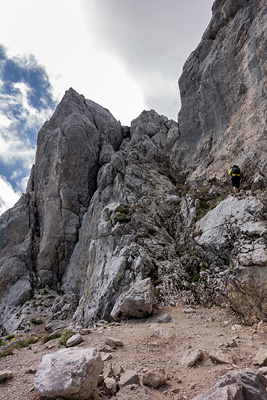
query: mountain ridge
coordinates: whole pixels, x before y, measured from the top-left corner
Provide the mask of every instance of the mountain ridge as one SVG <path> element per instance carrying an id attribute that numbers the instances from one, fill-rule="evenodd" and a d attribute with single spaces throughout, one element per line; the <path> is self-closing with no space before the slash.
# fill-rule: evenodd
<path id="1" fill-rule="evenodd" d="M 34 297 L 34 291 L 41 288 L 58 290 L 60 294 L 50 312 L 47 322 L 73 318 L 73 324 L 90 326 L 100 319 L 109 319 L 117 300 L 138 282 L 149 278 L 156 294 L 156 303 L 165 305 L 188 304 L 221 305 L 235 309 L 247 323 L 256 320 L 266 320 L 266 268 L 267 264 L 266 227 L 266 147 L 265 92 L 266 76 L 263 69 L 262 50 L 266 43 L 264 12 L 265 0 L 254 2 L 225 0 L 214 2 L 212 19 L 199 45 L 186 62 L 180 82 L 182 106 L 177 123 L 151 110 L 142 112 L 128 127 L 121 125 L 108 110 L 79 94 L 72 87 L 66 92 L 50 120 L 45 122 L 38 135 L 36 158 L 26 192 L 15 206 L 0 217 L 0 329 L 4 332 L 11 332 L 23 325 L 23 305 Z M 243 193 L 235 197 L 229 195 L 230 183 L 227 179 L 227 171 L 233 158 L 240 164 L 243 175 Z M 242 98 L 234 107 L 222 103 L 229 101 L 232 105 L 238 90 L 229 88 L 240 70 L 247 85 Z M 231 69 L 229 61 L 234 51 L 238 68 Z M 262 39 L 256 55 L 251 51 L 256 42 Z M 214 221 L 221 220 L 222 230 L 216 231 Z M 247 56 L 252 54 L 251 69 L 247 70 Z M 256 108 L 259 114 L 252 122 L 250 115 Z M 230 54 L 226 45 L 232 36 L 232 45 Z M 225 70 L 232 80 L 225 83 Z M 243 27 L 246 39 L 239 41 Z M 62 302 L 69 305 L 60 311 L 59 306 Z M 260 76 L 263 81 L 254 87 Z M 222 123 L 227 110 L 226 125 Z M 254 77 L 249 87 L 249 76 Z M 214 237 L 207 234 L 212 229 Z M 227 55 L 228 62 L 221 61 Z"/>

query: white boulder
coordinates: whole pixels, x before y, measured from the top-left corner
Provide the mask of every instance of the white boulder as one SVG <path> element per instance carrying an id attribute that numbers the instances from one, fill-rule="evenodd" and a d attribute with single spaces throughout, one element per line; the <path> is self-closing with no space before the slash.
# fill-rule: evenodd
<path id="1" fill-rule="evenodd" d="M 87 399 L 96 388 L 98 383 L 98 378 L 103 368 L 103 362 L 99 353 L 96 349 L 90 348 L 84 349 L 70 348 L 61 350 L 53 354 L 49 354 L 44 356 L 37 370 L 34 383 L 34 387 L 37 393 L 41 396 L 52 398 L 60 396 L 68 399 L 83 400 Z"/>

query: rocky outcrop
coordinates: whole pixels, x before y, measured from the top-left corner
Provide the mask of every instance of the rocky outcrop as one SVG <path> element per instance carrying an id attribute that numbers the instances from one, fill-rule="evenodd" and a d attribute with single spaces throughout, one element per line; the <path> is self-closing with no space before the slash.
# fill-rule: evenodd
<path id="1" fill-rule="evenodd" d="M 33 167 L 26 192 L 12 209 L 3 214 L 0 219 L 0 330 L 11 332 L 20 326 L 30 306 L 23 304 L 42 289 L 58 291 L 59 296 L 54 298 L 49 312 L 44 313 L 46 326 L 54 326 L 55 321 L 67 321 L 73 316 L 72 323 L 88 327 L 101 319 L 140 316 L 151 313 L 155 301 L 167 305 L 186 303 L 220 304 L 236 310 L 248 323 L 267 318 L 266 299 L 266 197 L 264 192 L 266 176 L 266 139 L 264 53 L 266 33 L 264 15 L 264 1 L 243 1 L 223 0 L 214 2 L 212 19 L 199 45 L 186 62 L 180 84 L 182 107 L 179 117 L 179 124 L 151 110 L 142 112 L 128 127 L 122 127 L 107 110 L 69 88 L 50 120 L 44 124 L 38 135 L 36 161 Z M 244 178 L 243 189 L 250 185 L 258 191 L 245 192 L 239 197 L 228 196 L 224 175 L 233 160 L 241 166 Z M 150 288 L 139 295 L 135 291 L 137 282 L 151 281 Z M 129 316 L 129 299 L 135 302 L 137 313 Z M 21 304 L 19 314 L 15 309 Z M 42 311 L 41 303 L 35 304 Z"/>
<path id="2" fill-rule="evenodd" d="M 218 303 L 228 303 L 234 309 L 241 313 L 249 323 L 254 322 L 258 319 L 266 320 L 267 316 L 266 290 L 267 272 L 267 247 L 266 202 L 265 195 L 256 197 L 248 196 L 244 198 L 239 198 L 231 196 L 221 202 L 203 218 L 196 223 L 195 228 L 195 240 L 205 252 L 205 256 L 210 266 L 213 259 L 224 268 L 217 275 L 217 289 Z M 203 267 L 202 276 L 203 281 L 209 279 L 209 273 L 205 272 Z M 223 295 L 219 300 L 219 294 Z"/>
<path id="3" fill-rule="evenodd" d="M 77 240 L 80 226 L 84 214 L 96 189 L 97 174 L 101 164 L 101 155 L 108 147 L 110 152 L 118 150 L 123 138 L 123 134 L 121 126 L 107 110 L 77 94 L 74 90 L 70 89 L 66 94 L 49 122 L 45 123 L 38 135 L 36 161 L 28 187 L 28 192 L 31 198 L 31 203 L 34 210 L 33 222 L 34 238 L 34 248 L 36 256 L 36 269 L 41 280 L 44 284 L 57 285 L 65 271 Z"/>
<path id="4" fill-rule="evenodd" d="M 204 394 L 196 397 L 192 400 L 227 400 L 238 399 L 242 400 L 249 399 L 262 400 L 266 400 L 267 396 L 266 392 L 267 382 L 265 378 L 259 373 L 249 369 L 245 370 L 235 371 L 228 373 L 217 382 L 211 390 Z"/>
<path id="5" fill-rule="evenodd" d="M 51 119 L 43 125 L 38 135 L 36 161 L 31 173 L 26 194 L 22 196 L 16 206 L 2 215 L 0 221 L 0 310 L 4 324 L 9 325 L 10 309 L 30 298 L 33 292 L 33 288 L 39 285 L 58 288 L 77 241 L 82 220 L 97 185 L 97 174 L 103 162 L 114 152 L 118 149 L 123 139 L 124 134 L 121 126 L 107 110 L 77 94 L 73 89 L 69 89 L 60 103 Z"/>
<path id="6" fill-rule="evenodd" d="M 127 292 L 121 294 L 118 298 L 110 314 L 113 319 L 119 321 L 122 319 L 133 318 L 143 318 L 147 317 L 153 313 L 155 306 L 154 291 L 152 283 L 150 277 L 141 281 L 137 281 Z"/>
<path id="7" fill-rule="evenodd" d="M 246 178 L 244 182 L 247 186 L 260 187 L 266 187 L 266 154 L 262 149 L 267 148 L 266 119 L 266 68 L 265 57 L 267 40 L 266 35 L 266 0 L 222 0 L 214 2 L 212 9 L 213 15 L 199 45 L 185 63 L 179 83 L 182 106 L 178 116 L 179 128 L 181 136 L 175 155 L 180 160 L 175 169 L 182 179 L 185 172 L 194 171 L 190 175 L 190 179 L 211 179 L 215 176 L 221 180 L 226 176 L 228 165 L 237 164 L 241 166 Z"/>
<path id="8" fill-rule="evenodd" d="M 171 147 L 178 134 L 177 124 L 153 111 L 149 111 L 141 114 L 131 125 L 128 138 L 124 140 L 119 151 L 110 155 L 110 161 L 105 163 L 99 170 L 97 181 L 97 187 L 87 212 L 84 217 L 80 232 L 80 239 L 76 246 L 63 279 L 63 291 L 75 293 L 80 300 L 74 317 L 75 323 L 89 325 L 98 319 L 109 319 L 111 311 L 118 297 L 129 289 L 136 281 L 150 277 L 157 281 L 158 265 L 154 258 L 155 251 L 168 266 L 171 258 L 175 258 L 174 247 L 174 239 L 168 234 L 163 220 L 158 214 L 161 207 L 166 208 L 166 193 L 175 189 L 173 184 L 168 177 L 168 160 L 166 156 L 167 149 Z M 161 244 L 168 242 L 167 248 Z M 170 252 L 170 260 L 165 255 Z M 169 207 L 175 208 L 175 203 Z"/>

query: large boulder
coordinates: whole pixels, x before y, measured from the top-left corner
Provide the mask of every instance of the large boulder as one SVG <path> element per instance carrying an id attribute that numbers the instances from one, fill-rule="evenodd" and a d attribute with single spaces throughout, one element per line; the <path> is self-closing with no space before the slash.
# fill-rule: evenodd
<path id="1" fill-rule="evenodd" d="M 246 400 L 250 399 L 257 400 L 267 400 L 267 394 L 266 390 L 267 386 L 267 380 L 258 372 L 248 369 L 246 370 L 234 371 L 230 372 L 225 375 L 214 385 L 212 389 L 205 393 L 194 398 L 193 400 Z"/>
<path id="2" fill-rule="evenodd" d="M 260 319 L 266 320 L 267 310 L 266 295 L 267 297 L 267 289 L 266 285 L 267 279 L 267 229 L 265 218 L 266 201 L 264 195 L 260 197 L 249 196 L 241 198 L 230 196 L 220 203 L 200 220 L 196 223 L 195 230 L 196 235 L 195 240 L 204 250 L 206 259 L 210 265 L 216 260 L 221 260 L 223 265 L 227 264 L 228 272 L 224 273 L 218 275 L 217 280 L 221 283 L 216 285 L 224 295 L 224 303 L 228 302 L 229 305 L 237 311 L 250 323 Z"/>
<path id="3" fill-rule="evenodd" d="M 111 317 L 115 320 L 119 320 L 129 318 L 143 318 L 148 316 L 152 314 L 155 303 L 153 286 L 150 277 L 141 281 L 137 281 L 127 292 L 121 294 L 117 300 L 111 312 Z"/>
<path id="4" fill-rule="evenodd" d="M 88 399 L 93 391 L 95 390 L 98 384 L 98 378 L 103 368 L 103 362 L 99 353 L 94 349 L 79 349 L 72 348 L 68 349 L 63 349 L 53 354 L 45 355 L 38 367 L 34 382 L 34 387 L 37 393 L 41 396 L 45 396 L 49 398 L 62 397 L 67 399 L 84 400 Z"/>

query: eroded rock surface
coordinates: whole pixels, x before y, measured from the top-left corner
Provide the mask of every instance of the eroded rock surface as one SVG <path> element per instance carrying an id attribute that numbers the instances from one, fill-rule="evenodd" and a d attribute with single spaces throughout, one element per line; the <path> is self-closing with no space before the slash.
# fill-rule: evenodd
<path id="1" fill-rule="evenodd" d="M 250 186 L 253 182 L 255 187 L 266 187 L 266 152 L 261 150 L 267 147 L 266 122 L 266 65 L 265 58 L 267 38 L 266 33 L 266 1 L 221 0 L 215 1 L 212 8 L 213 14 L 210 23 L 205 32 L 199 45 L 186 61 L 179 82 L 182 106 L 178 118 L 181 137 L 177 146 L 175 161 L 180 160 L 175 166 L 182 176 L 187 168 L 194 169 L 190 179 L 214 177 L 226 179 L 227 166 L 235 163 L 242 166 L 246 179 L 245 184 Z"/>
<path id="2" fill-rule="evenodd" d="M 252 370 L 247 369 L 247 370 L 236 371 L 230 372 L 220 379 L 218 382 L 211 390 L 204 394 L 196 397 L 192 400 L 228 400 L 237 399 L 243 400 L 247 399 L 262 400 L 267 400 L 267 395 L 266 391 L 267 383 L 266 379 L 259 373 Z"/>
<path id="3" fill-rule="evenodd" d="M 218 304 L 229 307 L 240 313 L 249 324 L 266 318 L 266 151 L 266 89 L 265 58 L 266 36 L 265 1 L 215 0 L 211 21 L 199 45 L 186 62 L 180 82 L 182 105 L 178 123 L 158 114 L 153 110 L 143 112 L 127 127 L 123 127 L 107 110 L 69 88 L 51 119 L 43 125 L 38 136 L 36 159 L 28 184 L 27 191 L 13 208 L 0 217 L 0 329 L 3 334 L 28 327 L 27 315 L 35 308 L 41 313 L 47 325 L 51 327 L 71 323 L 88 327 L 101 319 L 110 320 L 112 311 L 119 298 L 135 287 L 136 282 L 151 279 L 157 303 L 167 305 L 188 304 Z M 243 193 L 238 197 L 230 197 L 225 175 L 233 160 L 240 165 L 243 173 Z M 36 304 L 35 297 L 44 288 L 58 294 Z M 139 315 L 148 313 L 144 302 Z"/>

